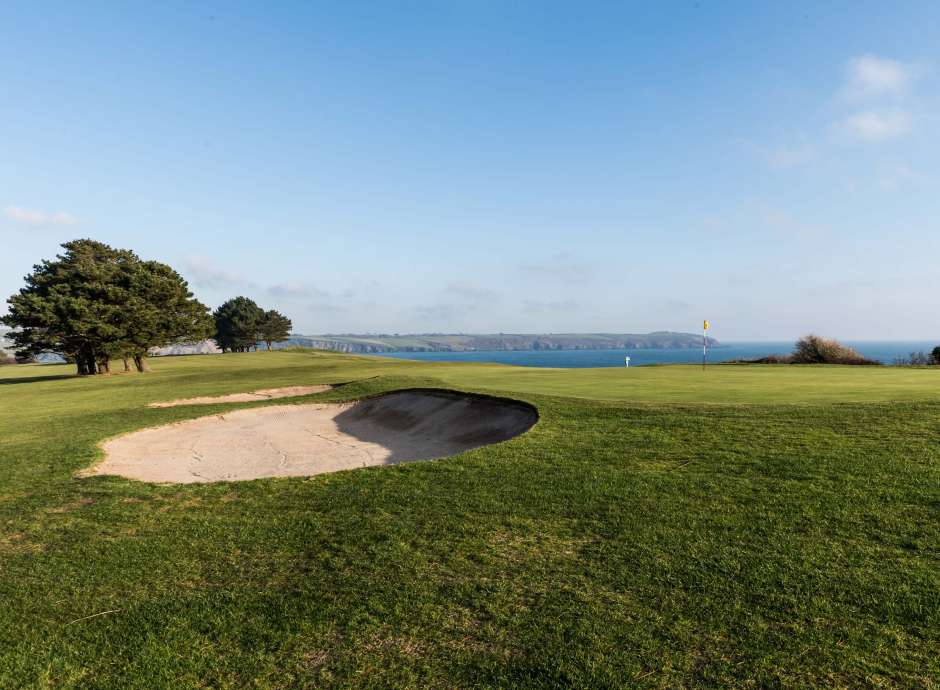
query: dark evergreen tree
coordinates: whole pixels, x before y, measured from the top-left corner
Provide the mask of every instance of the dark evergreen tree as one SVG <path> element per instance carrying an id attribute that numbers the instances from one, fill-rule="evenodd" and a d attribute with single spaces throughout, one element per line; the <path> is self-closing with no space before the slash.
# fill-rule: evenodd
<path id="1" fill-rule="evenodd" d="M 260 328 L 265 312 L 252 300 L 243 296 L 239 296 L 224 303 L 213 312 L 215 331 L 213 338 L 222 351 L 243 352 L 248 351 L 257 344 L 260 339 Z"/>
<path id="2" fill-rule="evenodd" d="M 155 261 L 146 261 L 135 264 L 129 283 L 130 297 L 128 307 L 130 323 L 122 349 L 126 370 L 128 357 L 132 357 L 139 372 L 146 370 L 146 358 L 149 348 L 203 340 L 211 335 L 214 329 L 214 324 L 207 307 L 194 298 L 185 280 L 171 267 Z"/>
<path id="3" fill-rule="evenodd" d="M 49 352 L 60 354 L 75 362 L 79 374 L 90 374 L 109 371 L 108 361 L 125 334 L 126 318 L 123 311 L 128 299 L 128 266 L 139 260 L 132 252 L 114 249 L 100 242 L 85 239 L 64 243 L 65 253 L 35 266 L 33 273 L 25 278 L 26 286 L 8 300 L 9 314 L 2 321 L 15 329 L 9 335 L 21 357 Z"/>
<path id="4" fill-rule="evenodd" d="M 21 357 L 49 352 L 58 354 L 75 363 L 79 374 L 106 373 L 110 371 L 110 358 L 122 356 L 133 356 L 142 371 L 147 348 L 187 338 L 200 339 L 211 329 L 206 308 L 193 298 L 182 278 L 169 267 L 155 262 L 142 262 L 132 251 L 116 249 L 88 238 L 64 243 L 64 254 L 35 266 L 33 273 L 25 278 L 26 286 L 8 300 L 9 314 L 2 321 L 15 329 L 9 335 Z"/>
<path id="5" fill-rule="evenodd" d="M 265 342 L 268 350 L 271 350 L 273 343 L 287 340 L 290 334 L 292 323 L 290 319 L 275 310 L 269 310 L 264 313 L 260 326 L 260 339 Z"/>

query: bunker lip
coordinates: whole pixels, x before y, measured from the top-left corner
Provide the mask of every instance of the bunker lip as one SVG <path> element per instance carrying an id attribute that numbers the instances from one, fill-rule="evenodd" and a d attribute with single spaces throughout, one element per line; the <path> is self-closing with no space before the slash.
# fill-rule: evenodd
<path id="1" fill-rule="evenodd" d="M 329 390 L 335 386 L 323 384 L 318 385 L 296 386 L 291 386 L 267 389 L 262 389 L 244 393 L 236 393 L 217 396 L 204 396 L 166 401 L 153 402 L 147 405 L 151 408 L 161 408 L 192 405 L 205 405 L 223 403 L 250 402 L 308 395 Z"/>
<path id="2" fill-rule="evenodd" d="M 441 458 L 510 439 L 528 431 L 538 420 L 538 411 L 531 405 L 520 401 L 441 389 L 404 389 L 345 403 L 282 404 L 238 410 L 136 431 L 101 443 L 106 457 L 100 463 L 82 472 L 82 476 L 118 475 L 143 481 L 185 483 L 246 480 L 271 477 L 308 476 L 353 468 Z"/>

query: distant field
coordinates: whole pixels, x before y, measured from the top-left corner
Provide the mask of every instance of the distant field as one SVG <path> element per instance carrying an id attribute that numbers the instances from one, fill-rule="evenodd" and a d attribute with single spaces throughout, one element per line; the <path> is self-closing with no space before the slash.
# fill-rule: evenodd
<path id="1" fill-rule="evenodd" d="M 230 687 L 936 687 L 940 678 L 940 375 L 935 369 L 768 366 L 661 367 L 565 370 L 408 361 L 313 352 L 260 353 L 155 359 L 152 374 L 77 378 L 66 365 L 0 368 L 0 687 L 129 688 Z M 434 386 L 511 395 L 537 405 L 542 420 L 523 437 L 444 460 L 301 478 L 201 485 L 151 485 L 113 477 L 75 478 L 74 473 L 95 461 L 99 441 L 130 430 L 232 409 L 297 402 L 293 399 L 194 408 L 146 408 L 148 402 L 286 386 L 352 382 L 308 400 L 341 400 L 405 387 Z"/>

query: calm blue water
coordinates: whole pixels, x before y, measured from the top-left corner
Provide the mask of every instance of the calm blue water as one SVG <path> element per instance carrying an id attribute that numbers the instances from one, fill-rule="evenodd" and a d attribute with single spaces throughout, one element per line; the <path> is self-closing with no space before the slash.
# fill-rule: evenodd
<path id="1" fill-rule="evenodd" d="M 430 352 L 424 353 L 404 352 L 382 353 L 382 356 L 426 361 L 489 362 L 523 366 L 569 368 L 624 367 L 624 356 L 631 356 L 631 366 L 655 364 L 700 363 L 702 355 L 701 349 L 664 350 L 648 349 L 619 350 L 518 351 Z M 890 364 L 899 356 L 905 356 L 914 351 L 930 351 L 940 343 L 940 339 L 933 341 L 858 342 L 846 341 L 846 344 L 858 350 L 862 355 Z M 792 351 L 793 341 L 783 342 L 750 342 L 730 343 L 709 351 L 708 362 L 718 362 L 732 359 L 755 358 L 773 354 L 785 354 Z"/>

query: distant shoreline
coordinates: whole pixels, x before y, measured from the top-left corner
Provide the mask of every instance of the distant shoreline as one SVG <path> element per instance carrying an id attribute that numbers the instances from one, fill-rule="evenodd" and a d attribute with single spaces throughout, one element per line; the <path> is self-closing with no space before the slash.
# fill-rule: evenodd
<path id="1" fill-rule="evenodd" d="M 616 333 L 496 334 L 470 334 L 320 335 L 293 335 L 277 347 L 298 346 L 352 353 L 374 354 L 400 352 L 445 352 L 556 351 L 633 349 L 701 349 L 703 341 L 703 334 L 661 331 L 643 334 Z M 713 349 L 722 346 L 715 338 L 708 338 L 708 346 Z"/>
<path id="2" fill-rule="evenodd" d="M 699 364 L 702 360 L 701 342 L 698 347 L 682 349 L 644 348 L 622 348 L 599 350 L 507 350 L 451 352 L 409 352 L 405 351 L 370 353 L 389 358 L 447 362 L 482 362 L 546 368 L 598 368 L 625 367 L 625 357 L 630 357 L 630 366 L 640 366 L 674 364 Z M 785 354 L 793 351 L 792 341 L 723 342 L 720 348 L 708 349 L 708 364 L 718 364 L 729 360 L 758 358 L 774 354 Z M 915 351 L 927 350 L 936 345 L 933 341 L 847 341 L 847 344 L 859 350 L 863 355 L 890 365 L 896 357 L 903 357 Z"/>

